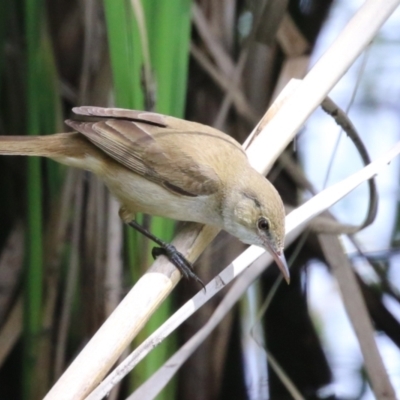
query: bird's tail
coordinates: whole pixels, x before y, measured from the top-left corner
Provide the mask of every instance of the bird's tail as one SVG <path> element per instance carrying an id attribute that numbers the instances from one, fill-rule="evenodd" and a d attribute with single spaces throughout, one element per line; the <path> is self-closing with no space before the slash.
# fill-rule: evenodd
<path id="1" fill-rule="evenodd" d="M 36 156 L 55 158 L 62 156 L 74 155 L 75 157 L 79 151 L 79 142 L 85 139 L 79 137 L 80 135 L 76 133 L 61 133 L 44 136 L 0 136 L 0 155 L 13 155 Z"/>

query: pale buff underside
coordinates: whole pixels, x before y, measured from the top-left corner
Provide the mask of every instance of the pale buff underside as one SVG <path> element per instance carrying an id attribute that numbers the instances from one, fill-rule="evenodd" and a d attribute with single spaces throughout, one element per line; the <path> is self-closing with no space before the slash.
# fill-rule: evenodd
<path id="1" fill-rule="evenodd" d="M 137 212 L 174 219 L 176 220 L 197 222 L 222 227 L 222 218 L 215 210 L 219 210 L 218 201 L 214 195 L 191 197 L 178 195 L 173 193 L 161 186 L 115 163 L 114 164 L 112 170 L 109 165 L 109 159 L 107 167 L 103 161 L 88 155 L 84 159 L 71 157 L 59 157 L 54 160 L 66 165 L 92 171 L 102 179 L 110 191 L 117 199 L 120 203 L 131 215 L 132 220 Z M 125 220 L 130 219 L 125 213 Z"/>

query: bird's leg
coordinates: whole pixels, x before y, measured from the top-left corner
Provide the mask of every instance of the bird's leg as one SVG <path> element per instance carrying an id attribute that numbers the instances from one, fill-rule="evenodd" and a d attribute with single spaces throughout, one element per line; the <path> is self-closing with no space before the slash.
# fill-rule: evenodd
<path id="1" fill-rule="evenodd" d="M 177 250 L 172 244 L 165 242 L 154 235 L 134 220 L 128 221 L 128 225 L 132 227 L 154 242 L 161 247 L 154 247 L 152 250 L 152 256 L 155 258 L 161 255 L 165 256 L 169 259 L 171 263 L 175 265 L 184 277 L 188 279 L 191 278 L 199 282 L 201 286 L 205 289 L 205 286 L 201 279 L 193 272 L 193 267 L 191 263 L 186 259 L 184 255 Z"/>

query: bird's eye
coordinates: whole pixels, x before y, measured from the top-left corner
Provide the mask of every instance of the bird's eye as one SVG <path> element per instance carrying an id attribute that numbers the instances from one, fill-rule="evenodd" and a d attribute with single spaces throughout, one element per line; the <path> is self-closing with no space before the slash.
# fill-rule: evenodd
<path id="1" fill-rule="evenodd" d="M 262 217 L 258 221 L 258 228 L 263 231 L 269 231 L 270 226 L 268 220 Z"/>

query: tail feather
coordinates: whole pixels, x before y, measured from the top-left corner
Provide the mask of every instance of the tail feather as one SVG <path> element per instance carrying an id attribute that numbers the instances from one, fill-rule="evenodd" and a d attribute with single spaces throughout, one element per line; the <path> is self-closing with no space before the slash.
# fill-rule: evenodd
<path id="1" fill-rule="evenodd" d="M 0 155 L 14 155 L 37 156 L 56 158 L 59 156 L 68 156 L 72 155 L 76 156 L 79 152 L 81 148 L 79 145 L 82 141 L 88 142 L 77 133 L 61 133 L 47 136 L 0 136 Z"/>
<path id="2" fill-rule="evenodd" d="M 56 161 L 66 165 L 91 171 L 97 173 L 101 172 L 105 161 L 109 158 L 81 134 L 76 132 L 62 133 L 43 136 L 0 136 L 0 155 L 6 155 L 37 156 L 50 158 Z"/>

